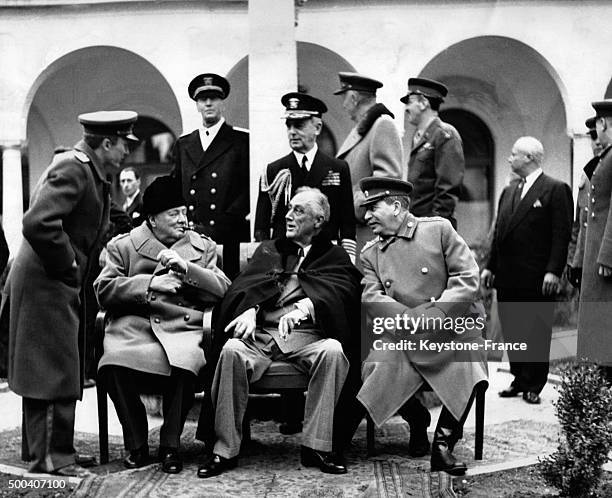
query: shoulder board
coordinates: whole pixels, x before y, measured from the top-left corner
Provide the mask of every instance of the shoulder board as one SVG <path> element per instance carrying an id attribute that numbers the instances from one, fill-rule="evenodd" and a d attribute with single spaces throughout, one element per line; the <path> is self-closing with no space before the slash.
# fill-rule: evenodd
<path id="1" fill-rule="evenodd" d="M 250 133 L 249 129 L 244 128 L 235 126 L 232 126 L 233 130 L 240 131 L 238 132 Z"/>
<path id="2" fill-rule="evenodd" d="M 441 121 L 440 123 L 440 127 L 443 133 L 443 136 L 447 139 L 449 139 L 454 136 L 458 136 L 458 133 L 456 129 L 451 124 Z"/>
<path id="3" fill-rule="evenodd" d="M 115 236 L 111 239 L 110 239 L 108 243 L 113 243 L 121 239 L 129 236 L 129 232 L 127 233 L 122 233 Z"/>
<path id="4" fill-rule="evenodd" d="M 87 163 L 90 162 L 90 158 L 83 152 L 78 150 L 74 150 L 74 157 L 83 163 Z"/>
<path id="5" fill-rule="evenodd" d="M 430 216 L 428 217 L 418 217 L 419 222 L 438 222 L 443 221 L 446 219 L 440 216 Z"/>
<path id="6" fill-rule="evenodd" d="M 377 237 L 373 239 L 372 239 L 369 241 L 362 247 L 361 252 L 362 253 L 374 246 L 375 246 L 379 239 Z"/>

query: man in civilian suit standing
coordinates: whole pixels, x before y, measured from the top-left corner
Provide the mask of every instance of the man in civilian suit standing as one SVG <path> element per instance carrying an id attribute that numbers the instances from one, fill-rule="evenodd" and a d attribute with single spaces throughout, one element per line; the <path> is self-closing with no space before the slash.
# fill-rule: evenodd
<path id="1" fill-rule="evenodd" d="M 570 238 L 573 213 L 573 204 L 570 186 L 543 173 L 541 166 L 544 152 L 542 144 L 534 137 L 521 137 L 515 142 L 508 160 L 513 172 L 520 177 L 503 190 L 500 198 L 490 260 L 480 276 L 485 287 L 496 286 L 499 305 L 499 313 L 505 342 L 526 342 L 528 351 L 509 351 L 511 372 L 515 378 L 509 387 L 498 394 L 502 397 L 512 397 L 522 393 L 525 401 L 531 404 L 540 404 L 540 393 L 547 381 L 554 301 L 555 294 L 559 291 L 560 278 L 566 262 L 568 245 Z"/>
<path id="2" fill-rule="evenodd" d="M 182 192 L 187 204 L 190 227 L 210 237 L 219 244 L 223 244 L 223 270 L 232 280 L 239 271 L 239 245 L 241 241 L 250 241 L 249 223 L 247 219 L 249 212 L 249 131 L 228 125 L 223 116 L 223 101 L 229 96 L 230 84 L 226 79 L 212 72 L 196 76 L 188 86 L 189 97 L 194 100 L 202 117 L 202 125 L 196 130 L 179 138 L 175 145 L 173 154 L 175 167 L 172 174 L 182 183 Z"/>

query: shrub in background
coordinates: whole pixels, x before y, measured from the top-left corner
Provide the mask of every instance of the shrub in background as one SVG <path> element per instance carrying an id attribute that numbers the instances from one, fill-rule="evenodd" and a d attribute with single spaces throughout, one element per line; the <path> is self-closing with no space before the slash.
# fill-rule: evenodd
<path id="1" fill-rule="evenodd" d="M 562 496 L 581 497 L 596 496 L 602 474 L 602 466 L 607 460 L 608 454 L 612 448 L 612 390 L 597 366 L 589 363 L 578 363 L 569 365 L 562 370 L 562 383 L 558 389 L 560 394 L 555 406 L 562 431 L 562 437 L 557 451 L 540 462 L 540 472 L 546 482 L 560 490 Z"/>

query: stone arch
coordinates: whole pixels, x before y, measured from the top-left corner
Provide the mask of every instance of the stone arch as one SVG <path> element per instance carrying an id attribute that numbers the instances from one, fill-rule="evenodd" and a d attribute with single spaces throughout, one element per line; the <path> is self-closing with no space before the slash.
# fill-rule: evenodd
<path id="1" fill-rule="evenodd" d="M 29 92 L 24 106 L 29 170 L 29 185 L 33 186 L 44 169 L 49 164 L 54 148 L 61 146 L 72 146 L 80 137 L 81 129 L 76 118 L 78 114 L 98 110 L 131 109 L 146 117 L 158 122 L 175 136 L 180 134 L 182 121 L 176 96 L 165 78 L 154 65 L 136 53 L 114 46 L 91 46 L 68 53 L 51 63 L 36 79 Z"/>
<path id="2" fill-rule="evenodd" d="M 449 95 L 442 108 L 462 109 L 476 115 L 487 125 L 493 137 L 495 152 L 493 178 L 493 196 L 496 201 L 509 177 L 509 169 L 506 160 L 513 143 L 519 136 L 530 135 L 542 140 L 546 153 L 543 170 L 559 179 L 571 183 L 571 140 L 568 134 L 566 89 L 557 72 L 547 60 L 533 48 L 517 40 L 499 36 L 480 36 L 455 43 L 435 56 L 421 71 L 419 75 L 441 81 L 449 87 Z"/>

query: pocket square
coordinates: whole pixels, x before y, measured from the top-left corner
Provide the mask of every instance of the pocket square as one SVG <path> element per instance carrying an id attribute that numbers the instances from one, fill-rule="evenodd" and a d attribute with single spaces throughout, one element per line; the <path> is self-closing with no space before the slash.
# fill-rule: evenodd
<path id="1" fill-rule="evenodd" d="M 538 198 L 534 203 L 533 206 L 535 208 L 541 208 L 542 206 L 542 204 Z"/>
<path id="2" fill-rule="evenodd" d="M 340 186 L 340 174 L 332 171 L 329 171 L 325 178 L 322 181 L 321 185 L 324 186 Z"/>

